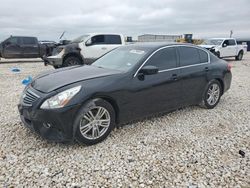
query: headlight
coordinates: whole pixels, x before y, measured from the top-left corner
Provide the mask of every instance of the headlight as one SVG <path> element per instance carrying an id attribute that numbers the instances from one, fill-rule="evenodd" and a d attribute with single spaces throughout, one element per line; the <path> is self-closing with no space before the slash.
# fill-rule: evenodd
<path id="1" fill-rule="evenodd" d="M 43 103 L 40 108 L 43 109 L 52 109 L 61 108 L 65 106 L 70 100 L 72 98 L 80 91 L 81 87 L 82 86 L 78 86 L 64 91 L 50 98 L 43 102 Z"/>

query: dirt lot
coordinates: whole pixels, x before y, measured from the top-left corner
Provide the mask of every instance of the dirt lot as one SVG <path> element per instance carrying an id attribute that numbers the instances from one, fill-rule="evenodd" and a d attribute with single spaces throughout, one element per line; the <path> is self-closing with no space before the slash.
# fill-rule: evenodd
<path id="1" fill-rule="evenodd" d="M 42 63 L 16 63 L 0 64 L 0 158 L 0 187 L 36 187 L 40 186 L 53 187 L 149 187 L 239 187 L 250 187 L 250 62 L 250 53 L 248 53 L 241 62 L 228 59 L 233 65 L 233 78 L 231 89 L 222 97 L 218 106 L 212 110 L 202 109 L 196 106 L 183 109 L 165 115 L 125 126 L 112 132 L 111 136 L 100 144 L 88 147 L 77 144 L 62 144 L 47 142 L 22 126 L 17 109 L 19 97 L 24 87 L 20 82 L 29 75 L 34 76 L 43 71 L 51 69 L 53 67 L 44 67 Z M 21 73 L 14 73 L 10 70 L 15 66 L 21 69 Z M 239 154 L 239 150 L 245 151 L 245 158 Z"/>

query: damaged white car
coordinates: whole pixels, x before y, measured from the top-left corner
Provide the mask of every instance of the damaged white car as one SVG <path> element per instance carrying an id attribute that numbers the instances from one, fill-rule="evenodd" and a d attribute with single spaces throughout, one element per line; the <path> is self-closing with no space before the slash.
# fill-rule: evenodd
<path id="1" fill-rule="evenodd" d="M 214 38 L 206 40 L 205 40 L 200 46 L 205 48 L 209 50 L 214 53 L 214 54 L 220 58 L 231 57 L 235 57 L 236 60 L 242 60 L 243 56 L 247 51 L 247 45 L 238 45 L 235 39 L 231 38 Z"/>

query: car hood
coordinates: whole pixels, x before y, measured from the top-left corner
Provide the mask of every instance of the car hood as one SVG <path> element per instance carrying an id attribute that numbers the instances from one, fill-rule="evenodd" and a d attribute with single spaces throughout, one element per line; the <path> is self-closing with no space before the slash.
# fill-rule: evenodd
<path id="1" fill-rule="evenodd" d="M 37 90 L 44 93 L 48 93 L 52 91 L 56 90 L 64 86 L 75 83 L 81 81 L 97 78 L 104 77 L 112 75 L 121 73 L 120 71 L 102 68 L 97 67 L 93 66 L 86 65 L 82 66 L 78 66 L 63 68 L 47 72 L 36 77 L 32 83 L 31 84 L 32 87 Z"/>
<path id="2" fill-rule="evenodd" d="M 215 47 L 215 45 L 199 45 L 199 46 L 204 48 L 209 49 L 213 47 Z"/>

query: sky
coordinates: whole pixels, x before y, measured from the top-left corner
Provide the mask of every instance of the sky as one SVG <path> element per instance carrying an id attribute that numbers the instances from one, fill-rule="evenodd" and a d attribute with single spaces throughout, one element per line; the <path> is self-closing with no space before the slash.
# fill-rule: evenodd
<path id="1" fill-rule="evenodd" d="M 135 40 L 137 35 L 146 34 L 177 34 L 192 33 L 195 38 L 224 37 L 228 37 L 231 29 L 234 37 L 250 37 L 250 0 L 93 0 L 91 1 L 83 0 L 7 0 L 0 4 L 0 41 L 12 35 L 27 36 L 36 36 L 41 40 L 51 40 L 58 41 L 61 34 L 65 31 L 64 39 L 71 39 L 83 34 L 95 32 L 116 33 L 121 33 L 127 36 L 132 36 Z"/>

